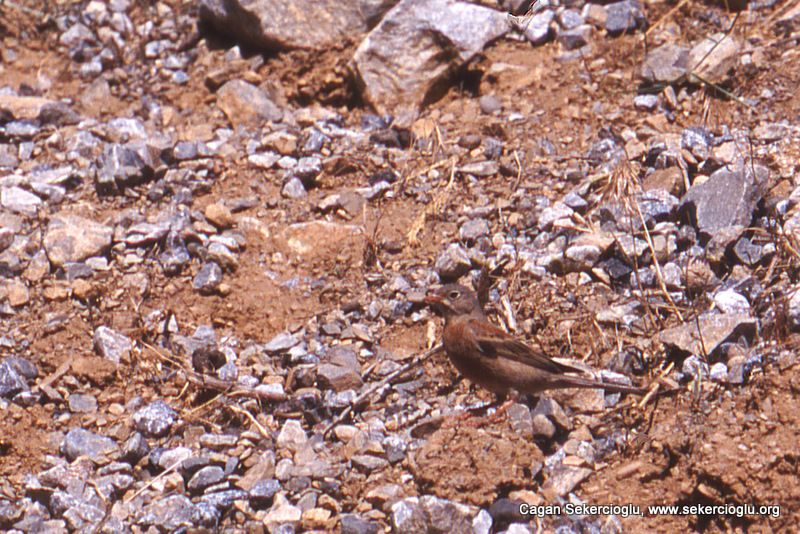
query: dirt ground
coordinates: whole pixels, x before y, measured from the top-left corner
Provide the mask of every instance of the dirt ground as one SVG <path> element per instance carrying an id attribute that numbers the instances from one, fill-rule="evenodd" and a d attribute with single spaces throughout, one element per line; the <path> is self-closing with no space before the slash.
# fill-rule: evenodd
<path id="1" fill-rule="evenodd" d="M 74 390 L 98 391 L 99 413 L 83 416 L 110 435 L 126 435 L 127 418 L 109 407 L 135 396 L 173 398 L 185 421 L 237 426 L 241 421 L 225 421 L 167 373 L 157 352 L 145 349 L 123 368 L 106 367 L 87 341 L 101 323 L 142 342 L 149 338 L 144 318 L 154 310 L 175 310 L 185 331 L 206 323 L 238 337 L 265 343 L 284 330 L 292 330 L 354 302 L 367 303 L 372 290 L 366 281 L 365 249 L 376 248 L 380 261 L 394 269 L 432 264 L 443 243 L 458 229 L 448 214 L 484 195 L 496 200 L 539 194 L 558 199 L 573 185 L 559 177 L 567 168 L 582 168 L 581 160 L 568 157 L 584 154 L 602 131 L 634 128 L 655 119 L 634 109 L 638 70 L 648 45 L 642 34 L 596 38 L 594 53 L 583 61 L 559 62 L 559 48 L 504 40 L 492 45 L 463 78 L 423 114 L 438 128 L 446 145 L 469 133 L 498 136 L 531 163 L 517 182 L 501 175 L 483 180 L 479 188 L 460 182 L 441 210 L 425 221 L 417 247 L 406 239 L 418 211 L 413 199 L 400 195 L 368 205 L 363 220 L 352 220 L 353 231 L 330 235 L 325 244 L 296 256 L 290 252 L 297 240 L 314 239 L 315 227 L 289 234 L 288 224 L 316 219 L 311 207 L 331 192 L 362 185 L 373 164 L 366 154 L 350 174 L 326 174 L 304 203 L 280 198 L 280 184 L 247 165 L 245 154 L 224 160 L 207 194 L 194 200 L 197 211 L 221 198 L 258 196 L 260 207 L 253 211 L 239 268 L 224 279 L 231 289 L 227 295 L 202 296 L 191 288 L 192 271 L 170 279 L 154 268 L 144 278 L 115 270 L 91 282 L 102 297 L 75 304 L 66 291 L 68 284 L 51 276 L 31 287 L 31 303 L 2 326 L 31 341 L 29 353 L 45 378 L 71 364 Z M 783 333 L 770 341 L 788 349 L 782 361 L 770 363 L 743 386 L 723 386 L 708 383 L 661 397 L 640 408 L 628 402 L 611 414 L 585 416 L 595 437 L 631 430 L 637 438 L 605 454 L 576 494 L 589 504 L 735 504 L 780 505 L 780 516 L 746 516 L 643 515 L 621 519 L 626 532 L 787 532 L 800 523 L 800 457 L 797 451 L 797 429 L 800 424 L 800 386 L 794 354 L 797 337 Z M 483 506 L 513 490 L 524 489 L 530 471 L 511 472 L 541 454 L 501 421 L 483 430 L 443 429 L 430 438 L 433 443 L 448 443 L 453 454 L 435 463 L 435 449 L 416 452 L 433 470 L 408 489 Z M 730 87 L 742 99 L 756 98 L 767 88 L 776 94 L 768 105 L 748 106 L 710 93 L 690 100 L 663 129 L 676 132 L 693 125 L 749 127 L 764 121 L 796 120 L 800 113 L 800 60 L 766 26 L 749 24 L 744 13 L 732 30 L 739 38 L 775 44 L 765 47 L 764 68 L 738 72 Z M 613 330 L 599 337 L 592 322 L 593 310 L 615 303 L 617 295 L 590 290 L 568 275 L 554 285 L 523 278 L 515 280 L 512 294 L 518 317 L 533 320 L 532 342 L 538 341 L 549 354 L 589 355 L 591 365 L 604 366 L 615 343 Z M 20 486 L 26 474 L 39 470 L 46 455 L 56 453 L 64 432 L 51 404 L 22 408 L 11 404 L 0 420 L 0 485 Z M 313 59 L 299 53 L 267 56 L 260 72 L 280 84 L 288 104 L 320 102 L 355 120 L 365 112 L 345 86 L 333 79 L 323 87 L 324 74 L 345 63 L 349 47 Z M 216 36 L 202 41 L 185 87 L 155 86 L 150 89 L 172 107 L 171 122 L 192 133 L 209 124 L 223 126 L 225 120 L 211 109 L 214 96 L 203 82 L 205 73 L 223 63 L 224 43 Z M 1 85 L 35 84 L 37 73 L 46 72 L 53 82 L 48 98 L 73 98 L 85 88 L 52 45 L 58 34 L 50 27 L 29 27 L 24 46 L 15 46 L 19 57 L 6 67 Z M 461 380 L 442 355 L 425 363 L 421 395 L 445 389 L 458 391 L 465 403 L 490 397 Z M 408 321 L 390 325 L 376 334 L 380 345 L 395 354 L 411 355 L 426 350 L 428 327 Z M 688 42 L 717 29 L 713 21 L 696 15 L 722 9 L 690 1 L 664 22 L 681 28 Z M 497 94 L 529 119 L 514 124 L 481 115 L 476 95 Z M 140 104 L 116 88 L 107 108 L 83 108 L 80 112 L 100 119 L 134 112 Z M 113 197 L 74 207 L 100 219 L 113 218 L 120 208 Z M 435 163 L 436 155 L 413 152 L 396 166 L 405 177 Z M 358 480 L 342 491 L 356 507 L 360 495 L 382 482 Z M 576 429 L 582 425 L 582 395 L 561 394 L 557 397 L 574 413 Z M 320 281 L 313 292 L 286 289 L 286 280 L 308 277 Z M 658 21 L 675 4 L 655 2 L 648 10 L 648 21 Z M 541 157 L 541 139 L 550 140 L 563 160 Z M 646 355 L 653 377 L 665 355 L 657 351 Z M 514 222 L 495 217 L 491 220 L 492 232 L 514 228 Z M 56 313 L 67 318 L 55 332 L 46 326 Z M 5 37 L 19 44 L 19 32 Z M 785 266 L 792 277 L 797 264 Z M 188 7 L 169 1 L 177 11 Z"/>

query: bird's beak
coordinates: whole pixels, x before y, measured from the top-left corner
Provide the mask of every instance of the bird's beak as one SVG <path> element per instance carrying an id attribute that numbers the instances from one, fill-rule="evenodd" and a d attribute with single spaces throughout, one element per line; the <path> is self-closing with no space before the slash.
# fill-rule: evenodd
<path id="1" fill-rule="evenodd" d="M 440 295 L 435 294 L 431 293 L 433 294 L 427 294 L 424 299 L 424 302 L 429 305 L 434 304 L 443 304 L 444 300 Z"/>

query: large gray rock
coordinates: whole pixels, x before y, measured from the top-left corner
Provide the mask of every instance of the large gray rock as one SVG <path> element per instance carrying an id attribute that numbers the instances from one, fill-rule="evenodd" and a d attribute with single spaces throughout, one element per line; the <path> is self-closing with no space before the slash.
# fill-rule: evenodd
<path id="1" fill-rule="evenodd" d="M 102 464 L 108 462 L 111 456 L 117 453 L 119 449 L 118 445 L 113 439 L 93 433 L 84 429 L 76 428 L 69 431 L 65 437 L 61 445 L 61 450 L 69 461 L 74 461 L 77 457 L 85 456 L 95 463 Z"/>
<path id="2" fill-rule="evenodd" d="M 354 68 L 365 100 L 381 113 L 391 110 L 401 116 L 413 116 L 453 70 L 469 61 L 489 43 L 506 33 L 510 29 L 505 15 L 493 9 L 454 0 L 402 0 L 384 18 L 361 43 L 354 56 Z"/>
<path id="3" fill-rule="evenodd" d="M 324 49 L 368 30 L 398 0 L 355 0 L 344 2 L 336 0 L 297 0 L 290 2 L 283 0 L 202 0 L 200 8 L 201 17 L 223 32 L 252 45 L 269 50 L 298 48 L 305 49 Z"/>
<path id="4" fill-rule="evenodd" d="M 712 174 L 707 181 L 694 185 L 688 190 L 681 203 L 681 210 L 688 215 L 700 233 L 710 236 L 723 229 L 734 225 L 749 226 L 754 210 L 763 193 L 763 185 L 767 180 L 768 172 L 766 168 L 756 165 L 754 174 L 748 164 L 734 170 L 723 167 Z"/>
<path id="5" fill-rule="evenodd" d="M 700 82 L 720 83 L 726 80 L 730 71 L 735 65 L 741 51 L 739 43 L 730 36 L 722 33 L 717 33 L 697 43 L 689 53 L 688 64 L 692 74 L 691 81 Z"/>
<path id="6" fill-rule="evenodd" d="M 90 257 L 103 254 L 111 245 L 114 230 L 110 227 L 89 219 L 74 215 L 56 215 L 49 223 L 44 239 L 44 246 L 49 260 L 57 268 L 68 262 L 80 262 Z"/>
<path id="7" fill-rule="evenodd" d="M 683 47 L 671 43 L 667 43 L 650 51 L 646 56 L 641 69 L 641 77 L 646 81 L 652 83 L 675 83 L 682 79 L 686 74 L 689 61 L 689 50 Z"/>
<path id="8" fill-rule="evenodd" d="M 754 338 L 757 331 L 757 321 L 745 314 L 731 313 L 732 314 L 710 315 L 701 316 L 697 322 L 693 321 L 661 332 L 659 336 L 662 343 L 675 350 L 695 355 L 706 353 L 710 356 L 723 343 L 729 340 L 737 340 L 741 337 L 750 340 Z"/>

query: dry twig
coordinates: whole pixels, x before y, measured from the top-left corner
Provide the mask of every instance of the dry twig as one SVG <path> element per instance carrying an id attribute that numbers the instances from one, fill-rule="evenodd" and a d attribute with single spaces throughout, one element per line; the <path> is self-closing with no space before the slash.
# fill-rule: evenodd
<path id="1" fill-rule="evenodd" d="M 392 372 L 382 380 L 366 390 L 352 401 L 350 405 L 325 428 L 323 432 L 323 437 L 327 435 L 331 430 L 351 414 L 355 408 L 370 397 L 377 391 L 382 389 L 387 386 L 395 379 L 411 369 L 415 367 L 443 349 L 443 345 L 439 344 L 423 354 Z"/>

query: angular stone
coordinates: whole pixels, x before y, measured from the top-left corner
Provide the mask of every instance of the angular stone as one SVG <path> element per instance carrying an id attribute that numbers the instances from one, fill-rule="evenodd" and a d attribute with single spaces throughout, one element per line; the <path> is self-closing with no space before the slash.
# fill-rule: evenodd
<path id="1" fill-rule="evenodd" d="M 369 522 L 354 514 L 343 514 L 340 516 L 341 534 L 378 534 L 378 525 L 375 523 Z"/>
<path id="2" fill-rule="evenodd" d="M 216 262 L 210 261 L 203 265 L 193 280 L 193 288 L 204 294 L 210 294 L 216 291 L 223 279 L 223 272 L 219 265 Z"/>
<path id="3" fill-rule="evenodd" d="M 489 43 L 507 32 L 509 28 L 505 14 L 478 5 L 452 0 L 403 0 L 394 7 L 360 44 L 353 57 L 354 69 L 362 88 L 362 94 L 367 102 L 382 113 L 393 110 L 399 115 L 406 114 L 414 115 L 437 84 L 443 81 L 454 69 L 470 60 Z"/>
<path id="4" fill-rule="evenodd" d="M 268 450 L 261 453 L 254 465 L 248 469 L 244 475 L 236 482 L 237 486 L 246 491 L 252 491 L 259 482 L 258 481 L 272 479 L 275 475 L 275 454 L 273 450 Z"/>
<path id="5" fill-rule="evenodd" d="M 343 391 L 349 389 L 359 389 L 363 384 L 360 372 L 360 366 L 355 353 L 351 350 L 344 348 L 335 348 L 327 354 L 327 361 L 317 367 L 317 379 L 321 386 L 328 389 L 332 389 L 336 391 Z"/>
<path id="6" fill-rule="evenodd" d="M 101 326 L 96 329 L 94 333 L 94 346 L 99 355 L 115 363 L 119 363 L 122 361 L 128 361 L 133 345 L 129 338 L 105 326 Z"/>
<path id="7" fill-rule="evenodd" d="M 151 179 L 154 171 L 153 164 L 153 158 L 150 152 L 150 148 L 141 141 L 137 141 L 124 144 L 110 144 L 106 146 L 99 161 L 96 179 L 96 187 L 99 194 L 108 194 L 120 191 L 125 188 L 140 184 Z"/>
<path id="8" fill-rule="evenodd" d="M 276 446 L 280 448 L 285 448 L 293 451 L 297 451 L 305 448 L 308 442 L 308 438 L 305 431 L 298 420 L 289 419 L 284 424 L 276 440 Z"/>
<path id="9" fill-rule="evenodd" d="M 279 122 L 283 117 L 283 112 L 269 97 L 263 90 L 242 80 L 231 80 L 222 86 L 216 93 L 218 107 L 224 112 L 228 119 L 235 128 L 244 127 L 259 127 L 266 122 Z"/>
<path id="10" fill-rule="evenodd" d="M 731 289 L 716 292 L 713 298 L 715 305 L 724 313 L 738 313 L 748 315 L 750 312 L 750 305 L 747 299 L 742 295 Z"/>
<path id="11" fill-rule="evenodd" d="M 56 267 L 61 267 L 67 262 L 79 262 L 91 257 L 103 254 L 111 245 L 113 234 L 112 228 L 92 220 L 74 215 L 56 215 L 51 220 L 47 228 L 44 238 L 44 246 L 49 260 Z"/>
<path id="12" fill-rule="evenodd" d="M 234 220 L 230 209 L 223 205 L 218 203 L 214 203 L 207 206 L 204 211 L 205 217 L 216 227 L 224 229 L 230 228 L 234 225 Z"/>
<path id="13" fill-rule="evenodd" d="M 641 76 L 646 82 L 655 83 L 675 83 L 681 79 L 686 75 L 689 62 L 689 49 L 670 43 L 666 43 L 648 52 L 645 58 L 641 71 Z"/>
<path id="14" fill-rule="evenodd" d="M 472 532 L 472 515 L 468 506 L 430 495 L 425 495 L 420 498 L 420 502 L 427 515 L 430 532 Z"/>
<path id="15" fill-rule="evenodd" d="M 705 350 L 708 355 L 712 355 L 721 344 L 729 340 L 737 340 L 742 336 L 749 340 L 753 339 L 757 330 L 757 321 L 751 317 L 741 314 L 730 314 L 716 315 L 706 314 L 698 319 L 699 326 L 693 321 L 689 323 L 666 330 L 660 333 L 659 337 L 662 343 L 674 349 L 694 355 L 703 355 Z"/>
<path id="16" fill-rule="evenodd" d="M 634 0 L 624 0 L 622 1 L 609 4 L 605 6 L 607 14 L 605 24 L 606 30 L 611 34 L 615 34 L 632 31 L 644 24 L 646 20 L 638 1 Z"/>
<path id="17" fill-rule="evenodd" d="M 34 217 L 37 213 L 39 208 L 43 203 L 42 199 L 38 196 L 16 186 L 4 187 L 0 192 L 0 205 L 5 208 L 13 212 L 21 214 L 30 217 Z"/>
<path id="18" fill-rule="evenodd" d="M 61 445 L 61 451 L 66 456 L 69 461 L 73 461 L 79 457 L 86 456 L 95 463 L 100 464 L 108 463 L 111 459 L 119 450 L 117 443 L 110 438 L 96 434 L 80 428 L 69 430 Z"/>
<path id="19" fill-rule="evenodd" d="M 589 43 L 592 31 L 592 27 L 588 24 L 584 24 L 573 28 L 564 30 L 559 32 L 557 39 L 560 44 L 567 50 L 576 50 L 585 46 Z"/>
<path id="20" fill-rule="evenodd" d="M 460 239 L 471 241 L 475 240 L 481 237 L 489 235 L 490 231 L 489 225 L 487 221 L 483 219 L 473 219 L 464 223 L 459 230 Z"/>
<path id="21" fill-rule="evenodd" d="M 138 517 L 137 522 L 142 525 L 147 526 L 155 526 L 159 529 L 163 529 L 168 531 L 172 531 L 182 527 L 188 527 L 193 525 L 193 517 L 197 508 L 186 496 L 178 494 L 174 494 L 158 500 L 144 507 Z"/>
<path id="22" fill-rule="evenodd" d="M 9 113 L 11 117 L 18 120 L 33 119 L 37 119 L 46 106 L 55 104 L 54 100 L 33 96 L 21 96 L 4 94 L 0 94 L 0 111 L 5 110 Z"/>
<path id="23" fill-rule="evenodd" d="M 262 49 L 269 50 L 296 48 L 323 50 L 364 32 L 386 12 L 398 0 L 355 0 L 344 2 L 333 0 L 296 0 L 288 3 L 280 0 L 202 0 L 200 7 L 201 17 L 210 22 L 220 31 Z"/>
<path id="24" fill-rule="evenodd" d="M 543 492 L 552 492 L 561 497 L 563 497 L 574 490 L 578 485 L 589 477 L 593 471 L 587 468 L 560 465 L 551 472 L 550 476 L 542 486 Z"/>
<path id="25" fill-rule="evenodd" d="M 157 400 L 138 410 L 133 416 L 133 421 L 137 430 L 147 437 L 160 437 L 166 434 L 177 419 L 177 413 L 168 405 L 163 401 Z"/>
<path id="26" fill-rule="evenodd" d="M 699 83 L 721 83 L 726 80 L 730 71 L 735 65 L 740 53 L 740 45 L 732 36 L 722 33 L 717 33 L 697 43 L 691 50 L 688 57 L 688 65 L 691 70 L 690 78 Z"/>
<path id="27" fill-rule="evenodd" d="M 8 360 L 0 361 L 0 398 L 10 398 L 18 393 L 28 389 L 27 383 L 23 375 L 21 375 L 15 366 Z"/>
<path id="28" fill-rule="evenodd" d="M 368 474 L 380 470 L 384 469 L 390 465 L 388 461 L 379 457 L 366 454 L 357 454 L 352 457 L 351 460 L 353 466 L 360 471 Z"/>
<path id="29" fill-rule="evenodd" d="M 456 243 L 451 243 L 438 257 L 435 264 L 435 269 L 442 280 L 455 280 L 470 270 L 471 266 L 471 261 L 465 249 L 460 245 Z"/>
<path id="30" fill-rule="evenodd" d="M 534 45 L 539 45 L 545 43 L 550 37 L 551 31 L 550 26 L 555 16 L 555 12 L 551 10 L 545 10 L 534 15 L 528 19 L 523 18 L 520 22 L 525 38 Z"/>
<path id="31" fill-rule="evenodd" d="M 208 466 L 200 469 L 189 481 L 187 486 L 190 491 L 201 491 L 224 480 L 225 476 L 223 469 L 218 466 Z"/>
<path id="32" fill-rule="evenodd" d="M 273 505 L 264 517 L 263 522 L 272 532 L 275 532 L 274 528 L 286 524 L 293 525 L 299 522 L 302 516 L 302 510 L 299 508 L 290 504 L 285 498 L 278 494 Z"/>
<path id="33" fill-rule="evenodd" d="M 68 403 L 70 411 L 74 413 L 93 413 L 97 411 L 97 401 L 95 397 L 91 395 L 87 395 L 74 393 L 68 397 Z"/>
<path id="34" fill-rule="evenodd" d="M 270 353 L 282 353 L 297 345 L 300 341 L 297 337 L 288 332 L 281 332 L 270 340 L 264 347 L 264 350 Z"/>
<path id="35" fill-rule="evenodd" d="M 411 497 L 395 503 L 392 507 L 392 527 L 395 532 L 400 532 L 408 534 L 426 534 L 429 532 L 428 527 L 428 522 L 423 508 L 416 497 Z"/>
<path id="36" fill-rule="evenodd" d="M 755 208 L 762 195 L 762 186 L 769 172 L 757 165 L 755 177 L 748 167 L 733 170 L 723 167 L 713 173 L 708 180 L 700 184 L 693 184 L 681 201 L 681 210 L 686 213 L 700 233 L 710 236 L 722 229 L 733 225 L 749 226 Z"/>

